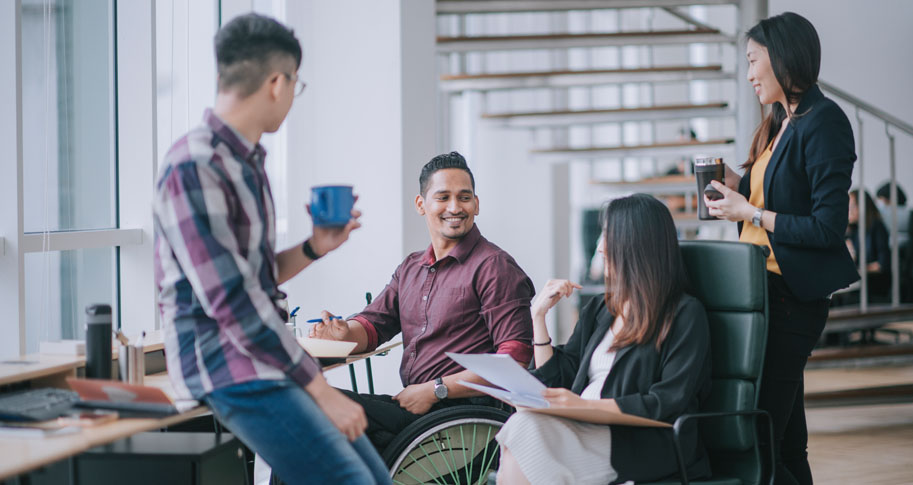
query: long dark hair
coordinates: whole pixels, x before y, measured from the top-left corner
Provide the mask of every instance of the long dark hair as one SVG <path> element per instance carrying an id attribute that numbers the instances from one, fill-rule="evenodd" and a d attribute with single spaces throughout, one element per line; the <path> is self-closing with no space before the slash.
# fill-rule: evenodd
<path id="1" fill-rule="evenodd" d="M 797 104 L 805 93 L 817 83 L 820 68 L 821 50 L 819 37 L 813 25 L 805 18 L 793 12 L 787 12 L 762 20 L 746 33 L 747 38 L 767 48 L 773 72 L 786 97 L 787 106 L 782 106 L 778 103 L 773 103 L 770 110 L 755 131 L 748 158 L 742 167 L 749 168 L 764 151 L 777 134 L 784 119 L 790 116 L 794 119 L 804 114 L 788 113 L 790 104 Z"/>
<path id="2" fill-rule="evenodd" d="M 624 326 L 614 339 L 612 351 L 631 345 L 647 343 L 654 339 L 658 351 L 670 331 L 677 304 L 688 287 L 688 281 L 672 217 L 667 207 L 655 198 L 644 193 L 612 200 L 603 212 L 602 221 L 607 273 L 605 299 L 608 310 L 614 315 L 623 315 Z"/>
<path id="3" fill-rule="evenodd" d="M 866 222 L 866 231 L 870 230 L 874 224 L 882 219 L 879 211 L 873 199 L 868 191 L 864 191 L 866 208 L 865 212 Z M 856 204 L 858 210 L 860 206 L 859 193 L 859 188 L 850 191 L 849 195 L 852 197 Z M 848 224 L 851 227 L 858 227 L 858 219 L 857 222 Z"/>

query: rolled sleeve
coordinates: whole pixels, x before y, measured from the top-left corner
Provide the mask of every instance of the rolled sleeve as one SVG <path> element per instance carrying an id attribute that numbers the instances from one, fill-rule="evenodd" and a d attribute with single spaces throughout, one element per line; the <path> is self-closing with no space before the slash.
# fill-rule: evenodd
<path id="1" fill-rule="evenodd" d="M 509 355 L 516 361 L 525 367 L 528 366 L 532 359 L 533 351 L 532 346 L 528 343 L 515 340 L 509 340 L 498 345 L 496 353 Z"/>
<path id="2" fill-rule="evenodd" d="M 189 161 L 174 166 L 163 178 L 155 199 L 155 217 L 161 233 L 167 241 L 207 316 L 215 320 L 219 327 L 232 341 L 256 359 L 281 371 L 303 387 L 321 370 L 299 344 L 293 335 L 284 328 L 285 324 L 269 294 L 263 289 L 250 263 L 241 253 L 231 220 L 232 206 L 230 181 L 209 164 Z"/>
<path id="3" fill-rule="evenodd" d="M 489 330 L 494 345 L 498 348 L 505 342 L 515 341 L 531 346 L 532 336 L 532 319 L 530 311 L 530 304 L 535 292 L 532 282 L 511 257 L 505 253 L 499 253 L 488 259 L 479 269 L 476 276 L 475 286 L 478 290 L 481 303 L 481 314 Z"/>

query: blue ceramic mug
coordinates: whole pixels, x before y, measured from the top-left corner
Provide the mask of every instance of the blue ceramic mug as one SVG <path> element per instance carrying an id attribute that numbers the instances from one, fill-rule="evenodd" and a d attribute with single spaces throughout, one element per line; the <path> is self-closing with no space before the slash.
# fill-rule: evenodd
<path id="1" fill-rule="evenodd" d="M 354 203 L 353 187 L 349 185 L 327 185 L 325 186 L 317 186 L 312 188 L 310 208 L 313 221 L 315 226 L 345 226 L 351 218 L 351 213 Z"/>

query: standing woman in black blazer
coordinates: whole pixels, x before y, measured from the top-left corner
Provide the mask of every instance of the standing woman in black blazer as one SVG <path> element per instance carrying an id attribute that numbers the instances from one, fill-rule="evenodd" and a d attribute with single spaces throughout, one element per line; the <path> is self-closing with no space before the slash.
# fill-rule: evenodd
<path id="1" fill-rule="evenodd" d="M 552 406 L 569 405 L 616 411 L 671 423 L 683 414 L 697 412 L 710 390 L 710 335 L 705 309 L 697 299 L 686 294 L 687 279 L 671 213 L 662 203 L 648 195 L 639 194 L 611 201 L 602 217 L 603 235 L 598 248 L 605 257 L 606 297 L 596 298 L 582 309 L 579 320 L 567 344 L 553 347 L 545 323 L 545 314 L 563 297 L 568 296 L 579 286 L 566 280 L 550 280 L 530 306 L 533 315 L 535 376 L 549 387 L 544 394 Z M 592 424 L 524 411 L 513 414 L 496 437 L 501 445 L 500 484 L 582 485 L 650 481 L 679 476 L 670 432 L 666 429 Z M 689 477 L 694 478 L 710 475 L 709 463 L 695 426 L 683 429 L 682 447 Z"/>
<path id="2" fill-rule="evenodd" d="M 717 201 L 705 200 L 712 215 L 739 223 L 741 241 L 767 246 L 772 250 L 767 260 L 770 314 L 768 344 L 758 406 L 770 412 L 774 425 L 777 455 L 776 484 L 813 483 L 807 457 L 807 427 L 805 422 L 803 372 L 807 360 L 827 320 L 829 295 L 860 278 L 844 242 L 848 220 L 848 195 L 855 156 L 852 129 L 844 113 L 832 100 L 825 98 L 816 84 L 820 65 L 820 41 L 810 21 L 794 13 L 787 12 L 761 21 L 747 32 L 748 79 L 763 105 L 771 105 L 771 109 L 757 128 L 742 178 L 726 167 L 725 186 L 714 181 L 714 185 L 725 197 Z"/>

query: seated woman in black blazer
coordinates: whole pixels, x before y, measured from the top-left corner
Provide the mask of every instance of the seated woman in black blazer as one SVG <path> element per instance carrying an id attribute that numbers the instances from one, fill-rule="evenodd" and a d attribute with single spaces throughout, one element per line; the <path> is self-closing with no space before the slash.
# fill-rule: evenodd
<path id="1" fill-rule="evenodd" d="M 606 294 L 584 307 L 568 344 L 552 347 L 544 316 L 557 302 L 581 286 L 566 280 L 550 280 L 533 302 L 535 376 L 549 387 L 544 394 L 552 406 L 574 405 L 616 411 L 671 423 L 680 415 L 697 411 L 710 390 L 709 328 L 705 311 L 700 301 L 686 294 L 687 278 L 671 214 L 663 204 L 649 195 L 638 194 L 612 201 L 602 215 L 603 236 L 598 250 L 605 256 Z M 502 451 L 498 483 L 599 484 L 661 479 L 676 476 L 677 469 L 670 430 L 594 424 L 521 411 L 512 416 L 497 435 Z M 709 464 L 696 428 L 685 429 L 683 447 L 690 477 L 709 476 Z"/>

